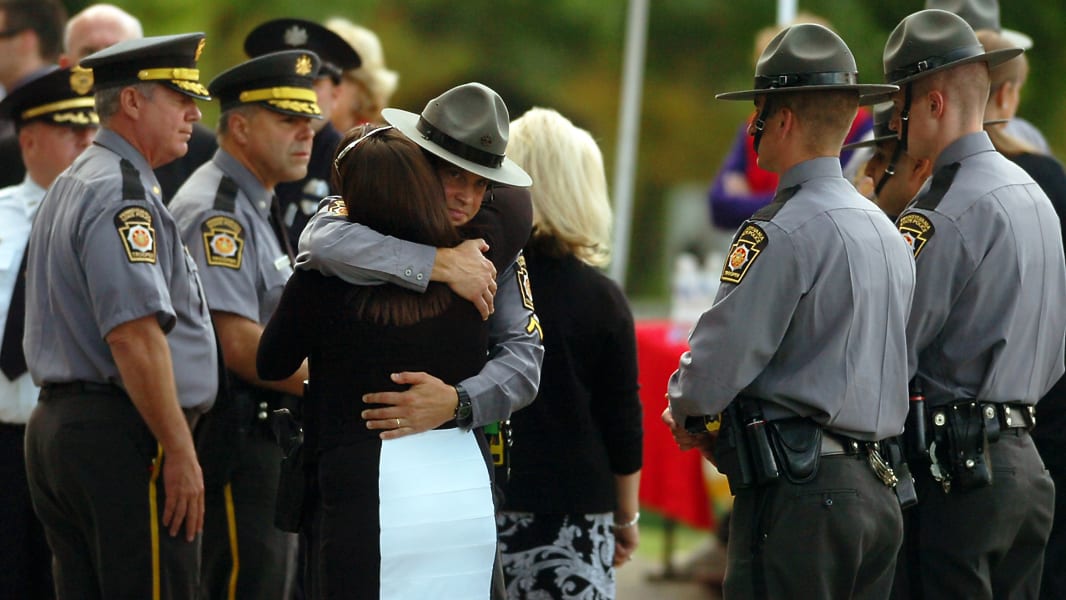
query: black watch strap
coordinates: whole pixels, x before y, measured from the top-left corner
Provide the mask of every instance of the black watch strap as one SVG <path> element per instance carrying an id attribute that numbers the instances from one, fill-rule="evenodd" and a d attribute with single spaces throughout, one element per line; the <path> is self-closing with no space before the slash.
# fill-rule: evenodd
<path id="1" fill-rule="evenodd" d="M 460 383 L 454 386 L 457 394 L 458 400 L 454 415 L 454 418 L 458 426 L 466 428 L 470 426 L 473 419 L 471 399 L 469 395 Z"/>

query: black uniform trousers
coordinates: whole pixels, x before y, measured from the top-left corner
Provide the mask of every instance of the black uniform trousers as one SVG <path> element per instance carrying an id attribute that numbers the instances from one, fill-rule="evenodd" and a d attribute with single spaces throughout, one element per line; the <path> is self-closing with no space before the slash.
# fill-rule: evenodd
<path id="1" fill-rule="evenodd" d="M 255 426 L 250 430 L 239 433 L 238 460 L 228 484 L 223 489 L 208 489 L 206 500 L 203 545 L 202 596 L 205 600 L 228 600 L 234 598 L 253 600 L 290 600 L 296 576 L 297 535 L 282 531 L 274 525 L 275 506 L 282 454 L 281 449 L 265 427 Z M 212 457 L 202 456 L 201 461 L 205 463 Z"/>
<path id="2" fill-rule="evenodd" d="M 186 541 L 183 532 L 173 538 L 162 524 L 165 493 L 162 476 L 162 456 L 157 442 L 128 397 L 117 388 L 98 384 L 65 384 L 43 389 L 26 429 L 26 458 L 28 479 L 33 505 L 42 523 L 54 557 L 53 568 L 57 597 L 64 599 L 136 600 L 151 599 L 192 599 L 197 597 L 200 547 L 199 535 L 192 543 Z"/>
<path id="3" fill-rule="evenodd" d="M 0 508 L 0 561 L 0 590 L 11 597 L 29 600 L 50 599 L 55 597 L 51 573 L 51 555 L 41 524 L 33 510 L 27 482 L 24 448 L 26 426 L 0 422 L 0 484 L 4 499 Z"/>
<path id="4" fill-rule="evenodd" d="M 890 594 L 897 553 L 902 539 L 902 515 L 895 493 L 877 478 L 864 455 L 831 455 L 822 457 L 818 473 L 812 482 L 796 485 L 782 478 L 776 484 L 737 491 L 731 516 L 726 573 L 723 590 L 725 598 L 814 599 L 885 599 Z"/>
<path id="5" fill-rule="evenodd" d="M 1054 507 L 1054 485 L 1037 452 L 1031 437 L 1025 429 L 1005 430 L 997 442 L 989 445 L 993 474 L 993 485 L 970 490 L 953 489 L 946 494 L 924 465 L 913 470 L 919 501 L 908 521 L 906 563 L 914 597 L 919 596 L 925 600 L 965 598 L 969 600 L 1000 598 L 1022 599 L 1038 597 L 1044 558 L 1044 550 L 1052 524 Z"/>

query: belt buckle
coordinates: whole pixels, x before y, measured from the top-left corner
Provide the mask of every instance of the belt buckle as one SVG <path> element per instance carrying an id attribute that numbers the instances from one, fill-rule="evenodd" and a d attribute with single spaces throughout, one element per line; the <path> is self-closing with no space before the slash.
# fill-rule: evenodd
<path id="1" fill-rule="evenodd" d="M 893 488 L 899 483 L 898 478 L 894 471 L 884 459 L 877 448 L 876 444 L 872 443 L 867 446 L 868 461 L 871 467 L 882 483 L 888 487 Z"/>

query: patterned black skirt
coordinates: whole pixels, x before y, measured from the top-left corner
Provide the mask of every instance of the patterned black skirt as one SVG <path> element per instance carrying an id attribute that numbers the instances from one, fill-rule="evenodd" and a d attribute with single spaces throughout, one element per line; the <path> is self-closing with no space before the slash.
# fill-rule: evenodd
<path id="1" fill-rule="evenodd" d="M 616 585 L 613 564 L 615 539 L 612 529 L 613 514 L 541 514 L 506 512 L 497 514 L 500 548 L 508 598 L 512 600 L 554 600 L 559 599 L 610 600 L 615 597 Z"/>

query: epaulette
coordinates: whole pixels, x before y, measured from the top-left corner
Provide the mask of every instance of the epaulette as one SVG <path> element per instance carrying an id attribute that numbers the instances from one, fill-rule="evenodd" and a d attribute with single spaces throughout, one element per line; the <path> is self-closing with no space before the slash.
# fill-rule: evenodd
<path id="1" fill-rule="evenodd" d="M 236 182 L 229 176 L 223 175 L 219 183 L 214 200 L 214 210 L 234 213 L 236 206 L 236 198 L 239 188 Z"/>
<path id="2" fill-rule="evenodd" d="M 146 200 L 145 190 L 140 177 L 140 173 L 131 162 L 123 158 L 120 161 L 120 166 L 122 177 L 122 200 L 137 200 L 142 201 Z"/>
<path id="3" fill-rule="evenodd" d="M 961 165 L 958 161 L 940 169 L 934 175 L 929 190 L 917 200 L 913 207 L 926 210 L 935 210 L 951 186 L 956 175 Z"/>
<path id="4" fill-rule="evenodd" d="M 778 191 L 775 195 L 771 203 L 761 208 L 751 216 L 750 220 L 766 221 L 770 221 L 784 205 L 788 201 L 800 190 L 801 185 L 795 185 Z"/>

